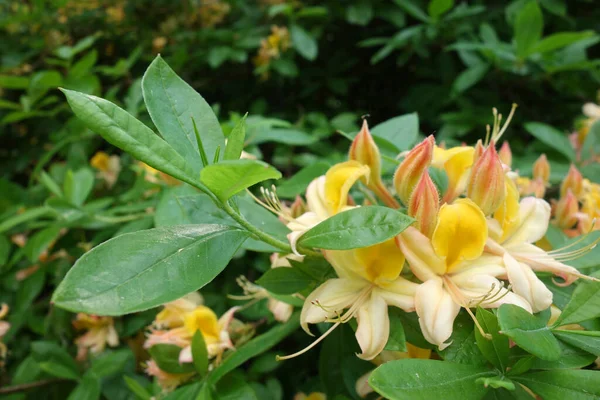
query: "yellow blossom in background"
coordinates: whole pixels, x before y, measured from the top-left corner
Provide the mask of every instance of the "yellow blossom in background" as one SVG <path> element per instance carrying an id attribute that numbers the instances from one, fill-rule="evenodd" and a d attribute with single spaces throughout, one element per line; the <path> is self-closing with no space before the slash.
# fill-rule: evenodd
<path id="1" fill-rule="evenodd" d="M 138 161 L 138 164 L 141 168 L 144 174 L 144 178 L 149 182 L 156 184 L 165 183 L 170 186 L 177 186 L 181 184 L 181 182 L 175 178 L 171 177 L 172 176 L 166 174 L 161 171 L 159 171 L 145 163 Z"/>
<path id="2" fill-rule="evenodd" d="M 261 46 L 257 54 L 253 59 L 253 63 L 261 72 L 261 79 L 268 79 L 269 75 L 268 67 L 271 62 L 271 60 L 279 58 L 283 52 L 290 48 L 291 44 L 290 34 L 286 27 L 272 26 L 271 29 L 271 34 L 265 39 L 261 40 Z"/>
<path id="3" fill-rule="evenodd" d="M 222 23 L 225 18 L 229 13 L 232 7 L 227 3 L 219 0 L 213 0 L 211 1 L 203 1 L 197 11 L 197 15 L 200 22 L 201 26 L 207 28 L 211 28 Z"/>
<path id="4" fill-rule="evenodd" d="M 90 161 L 90 165 L 98 171 L 98 177 L 106 182 L 107 186 L 110 188 L 115 184 L 118 179 L 121 170 L 120 157 L 116 155 L 109 156 L 106 152 L 99 151 L 92 157 Z"/>
<path id="5" fill-rule="evenodd" d="M 308 395 L 304 393 L 300 392 L 301 393 L 297 393 L 294 397 L 293 400 L 327 400 L 327 398 L 326 394 L 319 392 L 313 392 Z"/>
<path id="6" fill-rule="evenodd" d="M 7 347 L 2 341 L 3 338 L 9 330 L 11 325 L 7 322 L 3 320 L 9 312 L 9 308 L 7 304 L 2 304 L 0 307 L 0 369 L 4 368 L 7 351 Z"/>
<path id="7" fill-rule="evenodd" d="M 164 392 L 170 392 L 177 388 L 177 387 L 191 378 L 195 373 L 185 373 L 181 374 L 171 373 L 164 371 L 158 367 L 157 363 L 153 360 L 148 360 L 146 363 L 145 373 L 156 378 L 157 382 Z"/>
<path id="8" fill-rule="evenodd" d="M 105 349 L 107 345 L 111 347 L 115 347 L 119 345 L 119 338 L 114 326 L 114 321 L 112 317 L 107 317 L 78 313 L 73 323 L 74 329 L 87 331 L 74 341 L 78 348 L 77 360 L 82 360 L 86 359 L 89 351 L 95 355 L 101 353 Z"/>

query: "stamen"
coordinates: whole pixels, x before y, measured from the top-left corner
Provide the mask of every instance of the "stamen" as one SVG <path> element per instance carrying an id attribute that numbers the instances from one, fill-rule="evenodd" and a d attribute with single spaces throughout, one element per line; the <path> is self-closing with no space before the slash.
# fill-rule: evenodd
<path id="1" fill-rule="evenodd" d="M 289 215 L 284 211 L 279 198 L 275 193 L 276 188 L 273 184 L 271 192 L 263 187 L 262 186 L 260 190 L 263 197 L 264 201 L 256 197 L 250 190 L 246 189 L 247 193 L 250 195 L 253 200 L 264 208 L 273 213 L 287 222 L 291 222 L 295 220 L 294 218 Z"/>
<path id="2" fill-rule="evenodd" d="M 446 286 L 449 290 L 448 291 L 454 301 L 467 311 L 471 317 L 475 325 L 478 329 L 481 335 L 488 340 L 492 340 L 492 335 L 485 332 L 479 323 L 476 317 L 472 312 L 469 307 L 468 301 L 465 301 L 466 299 L 464 295 L 456 285 L 452 281 L 449 277 L 445 276 L 442 278 Z"/>
<path id="3" fill-rule="evenodd" d="M 277 355 L 276 358 L 277 361 L 287 360 L 298 356 L 303 354 L 311 349 L 324 339 L 343 322 L 337 322 L 331 327 L 322 335 L 308 346 L 301 350 L 301 351 L 285 356 L 281 356 Z"/>
<path id="4" fill-rule="evenodd" d="M 512 106 L 511 110 L 508 117 L 505 122 L 502 128 L 494 139 L 495 142 L 499 141 L 498 140 L 504 133 L 507 129 L 513 117 L 517 107 L 517 103 L 513 103 Z"/>

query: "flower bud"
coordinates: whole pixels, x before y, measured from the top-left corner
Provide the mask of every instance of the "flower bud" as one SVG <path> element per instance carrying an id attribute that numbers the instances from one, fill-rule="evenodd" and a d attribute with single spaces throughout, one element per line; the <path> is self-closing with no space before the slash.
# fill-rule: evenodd
<path id="1" fill-rule="evenodd" d="M 539 179 L 545 184 L 549 183 L 550 173 L 550 165 L 545 154 L 542 154 L 536 161 L 533 166 L 533 176 L 534 180 Z"/>
<path id="2" fill-rule="evenodd" d="M 567 175 L 563 181 L 560 189 L 561 197 L 565 197 L 568 190 L 570 189 L 576 198 L 580 198 L 583 193 L 583 179 L 582 175 L 574 165 L 572 164 Z"/>
<path id="3" fill-rule="evenodd" d="M 502 145 L 499 151 L 499 157 L 503 164 L 507 165 L 507 166 L 511 167 L 512 163 L 512 154 L 509 143 L 506 140 Z"/>
<path id="4" fill-rule="evenodd" d="M 501 161 L 495 149 L 495 144 L 492 142 L 473 165 L 467 189 L 467 196 L 482 209 L 485 215 L 490 215 L 503 203 L 505 194 L 505 176 Z"/>
<path id="5" fill-rule="evenodd" d="M 529 189 L 529 193 L 527 194 L 532 194 L 537 198 L 544 198 L 546 190 L 546 185 L 542 179 L 543 178 L 537 178 L 532 181 L 531 182 Z"/>
<path id="6" fill-rule="evenodd" d="M 579 210 L 579 207 L 577 199 L 571 190 L 567 188 L 567 192 L 565 196 L 561 197 L 559 201 L 555 204 L 555 219 L 558 226 L 562 229 L 567 229 L 571 228 L 576 224 L 577 220 L 577 214 Z"/>
<path id="7" fill-rule="evenodd" d="M 395 172 L 393 180 L 398 195 L 404 204 L 408 204 L 413 190 L 416 185 L 419 181 L 424 172 L 429 166 L 432 160 L 435 141 L 434 137 L 431 135 L 424 140 L 410 151 Z"/>
<path id="8" fill-rule="evenodd" d="M 427 170 L 425 170 L 413 191 L 408 204 L 408 214 L 416 219 L 415 227 L 425 235 L 431 238 L 437 223 L 437 217 L 439 209 L 439 193 Z"/>
<path id="9" fill-rule="evenodd" d="M 381 181 L 381 158 L 379 150 L 368 128 L 367 120 L 363 120 L 362 128 L 353 141 L 349 151 L 349 159 L 354 160 L 370 168 L 370 175 L 368 180 L 363 177 L 361 180 L 366 184 L 369 182 L 373 183 Z"/>
<path id="10" fill-rule="evenodd" d="M 474 147 L 473 162 L 472 164 L 474 165 L 483 153 L 485 150 L 485 149 L 481 140 L 482 139 L 479 139 L 476 144 L 475 149 Z"/>

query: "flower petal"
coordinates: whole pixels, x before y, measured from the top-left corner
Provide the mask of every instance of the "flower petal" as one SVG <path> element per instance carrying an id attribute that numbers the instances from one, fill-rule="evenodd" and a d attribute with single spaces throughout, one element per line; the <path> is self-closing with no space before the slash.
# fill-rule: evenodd
<path id="1" fill-rule="evenodd" d="M 338 213 L 343 207 L 347 205 L 348 194 L 350 189 L 359 178 L 363 177 L 368 178 L 370 171 L 369 167 L 362 164 L 356 161 L 348 161 L 334 165 L 326 172 L 325 187 L 325 196 L 327 209 L 330 215 Z"/>
<path id="2" fill-rule="evenodd" d="M 361 348 L 362 352 L 358 357 L 365 360 L 370 360 L 377 356 L 384 348 L 389 337 L 389 331 L 390 323 L 388 313 L 388 306 L 383 298 L 373 291 L 370 300 L 360 307 L 358 311 L 357 318 L 358 325 L 355 336 Z"/>
<path id="3" fill-rule="evenodd" d="M 510 254 L 506 253 L 503 258 L 509 280 L 512 286 L 512 291 L 522 297 L 529 302 L 534 313 L 547 309 L 552 304 L 553 294 L 539 279 L 529 266 L 515 260 Z"/>
<path id="4" fill-rule="evenodd" d="M 427 281 L 420 285 L 415 294 L 415 305 L 416 311 L 419 317 L 419 323 L 423 334 L 426 340 L 433 344 L 438 345 L 441 351 L 451 343 L 444 343 L 452 334 L 454 321 L 459 312 L 461 307 L 455 303 L 448 292 L 443 288 L 443 284 L 441 278 L 435 278 Z"/>
<path id="5" fill-rule="evenodd" d="M 384 299 L 388 305 L 400 308 L 407 312 L 412 312 L 415 308 L 414 296 L 419 285 L 406 279 L 400 277 L 393 282 L 387 285 L 383 288 L 375 288 L 374 291 Z"/>
<path id="6" fill-rule="evenodd" d="M 513 304 L 521 307 L 531 313 L 531 306 L 525 299 L 503 287 L 502 283 L 493 276 L 486 274 L 460 274 L 451 278 L 453 282 L 461 291 L 466 297 L 471 299 L 472 304 L 468 305 L 472 307 L 479 306 L 486 308 L 497 308 L 503 304 Z"/>
<path id="7" fill-rule="evenodd" d="M 313 180 L 308 186 L 306 192 L 306 197 L 308 209 L 309 211 L 313 212 L 322 219 L 325 219 L 330 216 L 326 203 L 325 194 L 325 183 L 326 179 L 325 174 Z"/>
<path id="8" fill-rule="evenodd" d="M 414 227 L 409 227 L 396 237 L 396 242 L 405 256 L 413 273 L 422 281 L 426 281 L 434 278 L 439 275 L 443 275 L 446 269 L 444 261 L 437 256 L 433 248 L 429 239 Z"/>
<path id="9" fill-rule="evenodd" d="M 505 241 L 505 245 L 515 244 L 524 242 L 531 243 L 536 242 L 544 236 L 548 228 L 551 210 L 550 206 L 545 200 L 532 197 L 528 197 L 521 200 L 519 211 L 519 224 L 511 235 Z"/>
<path id="10" fill-rule="evenodd" d="M 363 290 L 368 283 L 366 281 L 347 279 L 330 279 L 313 291 L 306 299 L 300 317 L 302 327 L 306 332 L 311 334 L 307 324 L 313 324 L 323 322 L 340 314 L 345 309 L 351 306 L 357 298 L 361 290 Z"/>

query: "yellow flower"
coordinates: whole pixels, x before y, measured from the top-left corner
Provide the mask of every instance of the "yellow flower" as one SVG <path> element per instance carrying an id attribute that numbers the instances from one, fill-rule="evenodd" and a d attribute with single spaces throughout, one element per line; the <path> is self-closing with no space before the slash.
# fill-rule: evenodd
<path id="1" fill-rule="evenodd" d="M 382 351 L 389 337 L 389 327 L 388 306 L 395 306 L 407 311 L 414 310 L 414 294 L 418 285 L 405 279 L 400 276 L 404 262 L 404 256 L 395 244 L 394 239 L 379 244 L 361 249 L 345 251 L 326 251 L 325 256 L 337 272 L 338 278 L 328 280 L 311 293 L 305 301 L 301 315 L 301 325 L 306 332 L 310 334 L 308 324 L 327 322 L 335 323 L 329 331 L 305 350 L 283 359 L 301 354 L 313 346 L 340 324 L 356 318 L 358 325 L 355 335 L 362 351 L 359 357 L 367 360 L 372 359 Z"/>
<path id="2" fill-rule="evenodd" d="M 432 166 L 444 170 L 448 178 L 448 187 L 443 199 L 446 202 L 450 202 L 464 191 L 466 187 L 470 169 L 473 163 L 474 148 L 469 146 L 462 146 L 445 149 L 435 146 L 433 154 Z"/>
<path id="3" fill-rule="evenodd" d="M 7 304 L 3 304 L 0 308 L 0 368 L 4 367 L 4 360 L 6 359 L 7 349 L 6 344 L 2 343 L 2 339 L 6 334 L 10 328 L 10 323 L 1 320 L 8 314 L 9 308 Z"/>
<path id="4" fill-rule="evenodd" d="M 78 313 L 73 323 L 74 328 L 78 330 L 86 330 L 85 334 L 77 338 L 75 342 L 78 348 L 78 359 L 83 361 L 87 356 L 88 350 L 95 354 L 101 353 L 108 344 L 111 348 L 119 345 L 119 338 L 114 326 L 114 322 L 113 318 L 86 314 L 82 313 Z"/>
<path id="5" fill-rule="evenodd" d="M 470 313 L 469 308 L 477 306 L 493 308 L 505 303 L 516 304 L 530 311 L 530 306 L 524 299 L 506 290 L 497 278 L 505 275 L 505 269 L 496 263 L 490 263 L 488 259 L 482 256 L 488 233 L 485 217 L 480 209 L 469 199 L 458 199 L 452 205 L 446 204 L 440 208 L 437 226 L 430 240 L 413 227 L 409 227 L 397 237 L 398 244 L 405 255 L 414 274 L 423 282 L 415 292 L 415 306 L 422 332 L 427 340 L 443 349 L 450 344 L 445 342 L 452 335 L 453 323 L 462 306 Z"/>
<path id="6" fill-rule="evenodd" d="M 116 182 L 120 173 L 121 169 L 120 161 L 120 157 L 116 155 L 109 156 L 107 153 L 100 151 L 94 155 L 90 161 L 90 165 L 94 168 L 98 170 L 98 177 L 102 179 L 106 182 L 108 187 L 111 188 Z"/>

